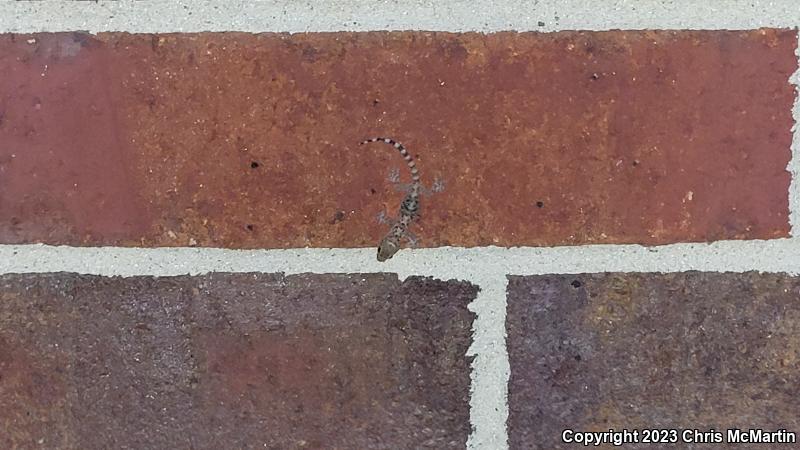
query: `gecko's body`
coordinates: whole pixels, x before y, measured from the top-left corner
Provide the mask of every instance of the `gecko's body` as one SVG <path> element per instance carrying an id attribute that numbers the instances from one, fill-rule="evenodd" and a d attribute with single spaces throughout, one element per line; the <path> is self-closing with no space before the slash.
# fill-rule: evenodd
<path id="1" fill-rule="evenodd" d="M 374 142 L 383 142 L 391 145 L 400 152 L 411 172 L 412 183 L 405 188 L 406 194 L 400 206 L 398 219 L 388 221 L 392 226 L 378 246 L 377 253 L 377 261 L 385 261 L 392 257 L 400 248 L 401 241 L 405 238 L 415 244 L 416 239 L 409 229 L 409 225 L 419 216 L 419 197 L 422 190 L 419 173 L 414 160 L 402 144 L 388 138 L 375 137 L 361 142 L 361 145 Z"/>

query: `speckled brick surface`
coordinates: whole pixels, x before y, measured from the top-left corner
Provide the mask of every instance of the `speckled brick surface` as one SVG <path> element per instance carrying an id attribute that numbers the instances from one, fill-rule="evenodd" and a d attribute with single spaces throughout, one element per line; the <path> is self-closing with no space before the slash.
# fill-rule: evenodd
<path id="1" fill-rule="evenodd" d="M 358 448 L 369 449 L 464 448 L 468 433 L 469 359 L 465 356 L 470 340 L 473 315 L 465 307 L 475 297 L 477 288 L 467 283 L 411 278 L 402 283 L 390 275 L 320 275 L 216 274 L 207 276 L 163 278 L 107 278 L 61 274 L 0 276 L 0 430 L 0 445 L 4 448 Z"/>
<path id="2" fill-rule="evenodd" d="M 659 243 L 788 236 L 788 171 L 793 88 L 788 80 L 797 67 L 795 31 L 765 29 L 750 31 L 646 31 L 468 34 L 409 32 L 277 34 L 210 33 L 153 35 L 73 34 L 0 35 L 0 242 L 86 245 L 258 247 L 262 248 L 372 246 L 386 230 L 373 219 L 384 207 L 393 213 L 400 199 L 384 179 L 390 168 L 402 166 L 389 147 L 356 145 L 367 136 L 388 135 L 404 142 L 418 159 L 424 181 L 442 177 L 447 191 L 424 200 L 418 231 L 423 246 L 538 245 L 597 243 Z"/>
<path id="3" fill-rule="evenodd" d="M 510 277 L 507 330 L 511 373 L 509 392 L 509 435 L 512 449 L 541 449 L 574 448 L 561 444 L 561 430 L 598 431 L 613 429 L 673 428 L 724 429 L 731 427 L 800 431 L 797 403 L 800 386 L 800 278 L 773 274 L 689 273 L 676 274 L 607 274 Z M 624 448 L 706 448 L 710 446 L 682 444 L 677 446 L 630 446 Z M 785 445 L 759 448 L 790 448 Z"/>

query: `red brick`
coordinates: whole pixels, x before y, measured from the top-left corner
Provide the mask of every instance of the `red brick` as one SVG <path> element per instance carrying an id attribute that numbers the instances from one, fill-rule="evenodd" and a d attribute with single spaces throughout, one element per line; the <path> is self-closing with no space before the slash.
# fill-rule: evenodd
<path id="1" fill-rule="evenodd" d="M 389 168 L 402 166 L 399 156 L 380 144 L 360 148 L 356 143 L 369 136 L 388 135 L 405 143 L 418 158 L 424 181 L 440 175 L 448 185 L 445 192 L 424 200 L 419 232 L 424 246 L 547 245 L 601 242 L 658 244 L 671 242 L 784 237 L 788 235 L 788 175 L 794 90 L 787 80 L 796 67 L 796 31 L 767 29 L 750 31 L 641 31 L 467 34 L 408 32 L 281 34 L 210 33 L 157 35 L 101 34 L 1 35 L 0 45 L 0 242 L 88 245 L 262 247 L 346 247 L 374 245 L 385 230 L 372 219 L 384 206 L 394 213 L 399 200 L 383 177 Z"/>
<path id="2" fill-rule="evenodd" d="M 561 432 L 566 429 L 581 431 L 668 429 L 724 430 L 728 428 L 800 431 L 800 420 L 796 404 L 800 389 L 800 278 L 778 274 L 690 273 L 672 274 L 594 274 L 509 277 L 507 331 L 511 373 L 509 385 L 509 436 L 512 449 L 555 449 L 576 447 L 561 442 Z M 691 448 L 684 443 L 659 446 L 640 444 L 640 448 Z"/>
<path id="3" fill-rule="evenodd" d="M 5 448 L 97 448 L 433 448 L 464 448 L 469 431 L 469 347 L 473 315 L 466 309 L 478 289 L 467 283 L 411 278 L 402 283 L 390 275 L 321 275 L 217 274 L 197 277 L 145 278 L 109 278 L 63 274 L 40 275 L 5 275 L 0 278 L 0 430 L 0 447 Z"/>

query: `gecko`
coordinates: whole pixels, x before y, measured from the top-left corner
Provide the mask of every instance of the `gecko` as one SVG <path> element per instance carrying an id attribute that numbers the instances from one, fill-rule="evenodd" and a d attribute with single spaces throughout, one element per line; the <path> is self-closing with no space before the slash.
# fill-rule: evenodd
<path id="1" fill-rule="evenodd" d="M 381 142 L 391 145 L 400 152 L 410 170 L 412 181 L 410 185 L 401 187 L 407 193 L 400 205 L 397 219 L 386 219 L 384 213 L 378 214 L 378 222 L 391 224 L 389 231 L 380 242 L 377 249 L 377 261 L 382 262 L 388 260 L 400 249 L 400 245 L 403 238 L 407 239 L 412 246 L 416 246 L 418 239 L 409 229 L 410 224 L 419 217 L 420 193 L 440 192 L 443 188 L 443 183 L 437 179 L 431 190 L 425 189 L 420 182 L 420 176 L 414 160 L 403 145 L 389 138 L 377 137 L 362 141 L 360 145 L 376 142 Z M 390 175 L 390 181 L 397 182 L 400 174 Z"/>

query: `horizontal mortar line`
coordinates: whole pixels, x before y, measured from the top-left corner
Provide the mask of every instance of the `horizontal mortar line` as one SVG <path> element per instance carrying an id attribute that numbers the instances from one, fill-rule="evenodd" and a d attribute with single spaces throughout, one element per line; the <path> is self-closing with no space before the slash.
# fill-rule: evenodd
<path id="1" fill-rule="evenodd" d="M 72 31 L 187 32 L 221 31 L 268 32 L 318 32 L 404 30 L 422 30 L 463 32 L 591 30 L 626 29 L 749 29 L 763 27 L 797 27 L 800 23 L 800 11 L 795 0 L 717 0 L 710 2 L 647 0 L 612 0 L 600 2 L 589 2 L 585 0 L 508 0 L 504 1 L 476 0 L 423 1 L 345 0 L 334 2 L 320 2 L 291 0 L 254 2 L 230 0 L 187 0 L 164 2 L 139 2 L 134 0 L 95 2 L 52 1 L 48 2 L 0 2 L 0 32 Z"/>
<path id="2" fill-rule="evenodd" d="M 659 272 L 706 271 L 739 272 L 752 271 L 800 274 L 800 238 L 768 240 L 732 241 L 719 241 L 711 243 L 683 243 L 649 247 L 638 245 L 593 245 L 550 247 L 478 247 L 468 248 L 446 247 L 403 250 L 388 262 L 380 263 L 375 260 L 375 248 L 322 248 L 246 250 L 186 247 L 135 248 L 127 247 L 76 247 L 35 244 L 25 245 L 0 245 L 0 273 L 25 273 L 70 272 L 114 276 L 166 276 L 220 272 L 347 273 L 396 273 L 402 278 L 413 275 L 430 276 L 441 279 L 483 280 L 505 275 L 528 275 L 558 273 L 625 272 Z"/>

